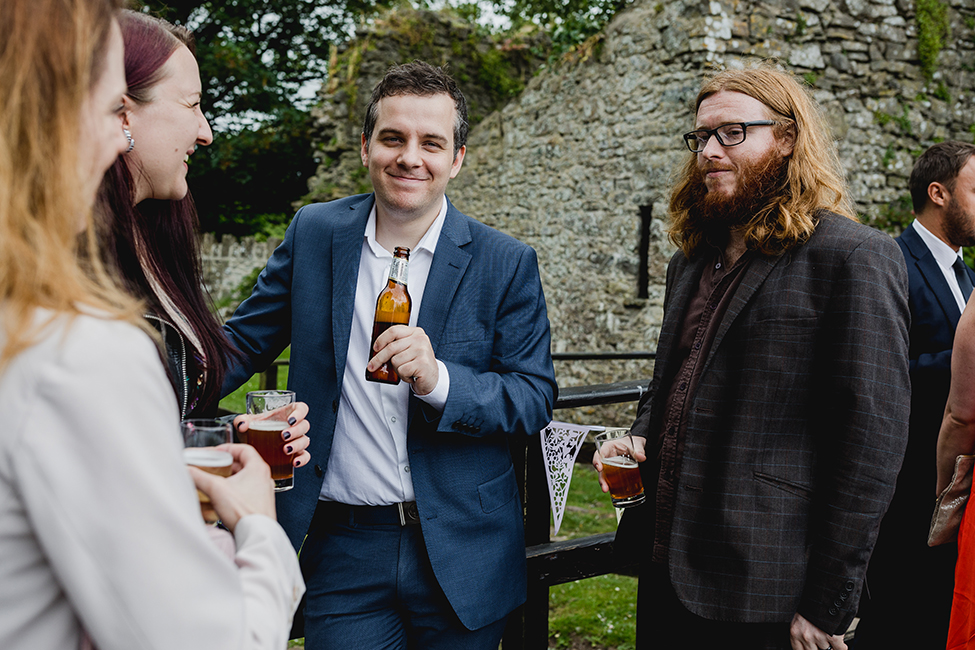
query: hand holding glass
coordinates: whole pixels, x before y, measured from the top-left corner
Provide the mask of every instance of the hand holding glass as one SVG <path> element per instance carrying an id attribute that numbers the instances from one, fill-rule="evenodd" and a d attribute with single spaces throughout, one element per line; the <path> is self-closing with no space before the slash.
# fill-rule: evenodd
<path id="1" fill-rule="evenodd" d="M 206 472 L 228 478 L 231 474 L 233 459 L 232 454 L 215 448 L 220 445 L 232 442 L 232 432 L 230 424 L 208 419 L 193 419 L 180 422 L 184 443 L 183 457 L 186 464 L 194 466 Z M 198 490 L 202 516 L 205 522 L 212 525 L 217 523 L 219 519 L 207 495 Z"/>
<path id="2" fill-rule="evenodd" d="M 248 430 L 246 434 L 246 442 L 254 447 L 271 468 L 271 475 L 274 480 L 276 493 L 292 489 L 294 469 L 291 456 L 285 451 L 282 433 L 289 425 L 288 419 L 295 403 L 295 393 L 290 391 L 266 390 L 248 392 L 246 398 L 247 414 L 266 414 L 266 417 L 251 419 L 248 423 Z"/>
<path id="3" fill-rule="evenodd" d="M 596 453 L 603 466 L 602 475 L 610 489 L 613 505 L 618 508 L 623 508 L 638 505 L 644 502 L 645 498 L 638 462 L 634 459 L 634 444 L 629 429 L 607 429 L 595 435 Z"/>

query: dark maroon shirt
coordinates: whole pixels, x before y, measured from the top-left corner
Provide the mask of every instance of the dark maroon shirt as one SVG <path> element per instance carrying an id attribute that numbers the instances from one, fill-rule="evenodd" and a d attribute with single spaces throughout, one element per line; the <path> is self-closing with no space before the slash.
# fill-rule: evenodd
<path id="1" fill-rule="evenodd" d="M 656 524 L 652 560 L 665 563 L 668 551 L 686 424 L 695 391 L 711 346 L 732 298 L 752 257 L 750 253 L 743 254 L 730 269 L 725 266 L 723 254 L 718 250 L 703 271 L 697 290 L 689 302 L 680 333 L 676 353 L 679 361 L 679 370 L 672 380 L 665 405 L 665 418 L 657 440 L 656 457 L 659 468 L 656 495 Z"/>

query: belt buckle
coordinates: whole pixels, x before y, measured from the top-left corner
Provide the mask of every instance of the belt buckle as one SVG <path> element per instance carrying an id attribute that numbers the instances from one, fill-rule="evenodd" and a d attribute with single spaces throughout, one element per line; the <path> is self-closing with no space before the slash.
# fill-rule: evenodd
<path id="1" fill-rule="evenodd" d="M 400 502 L 396 504 L 399 517 L 400 526 L 405 526 L 419 523 L 419 517 L 415 501 L 404 503 Z"/>

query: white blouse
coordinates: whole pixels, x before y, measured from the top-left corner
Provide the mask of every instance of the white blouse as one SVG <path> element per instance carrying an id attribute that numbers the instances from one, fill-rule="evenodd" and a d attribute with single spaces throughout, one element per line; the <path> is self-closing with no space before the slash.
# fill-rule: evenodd
<path id="1" fill-rule="evenodd" d="M 0 373 L 0 648 L 7 650 L 77 649 L 85 629 L 99 650 L 285 648 L 292 617 L 304 589 L 295 553 L 281 527 L 269 518 L 255 514 L 242 519 L 236 528 L 237 557 L 234 562 L 215 547 L 201 518 L 196 491 L 182 461 L 177 405 L 155 346 L 145 334 L 129 324 L 84 315 L 71 320 L 62 316 L 44 330 L 41 340 L 15 357 Z"/>

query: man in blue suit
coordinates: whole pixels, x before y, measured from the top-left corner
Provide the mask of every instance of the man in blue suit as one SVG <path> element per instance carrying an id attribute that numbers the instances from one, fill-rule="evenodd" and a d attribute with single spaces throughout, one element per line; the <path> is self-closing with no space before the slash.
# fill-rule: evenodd
<path id="1" fill-rule="evenodd" d="M 956 546 L 927 547 L 926 540 L 934 503 L 936 479 L 936 444 L 949 390 L 952 347 L 956 326 L 972 290 L 975 274 L 962 260 L 961 247 L 975 245 L 975 215 L 957 198 L 956 183 L 960 170 L 974 162 L 975 144 L 953 141 L 935 144 L 917 159 L 909 183 L 916 220 L 896 239 L 908 264 L 911 322 L 909 350 L 912 398 L 908 446 L 892 502 L 882 524 L 867 576 L 868 598 L 861 605 L 861 621 L 856 632 L 857 650 L 897 647 L 945 647 L 953 589 L 953 580 Z"/>
<path id="2" fill-rule="evenodd" d="M 309 406 L 313 471 L 296 472 L 294 489 L 278 496 L 278 517 L 300 553 L 308 589 L 304 615 L 306 648 L 497 648 L 509 613 L 525 600 L 526 584 L 522 513 L 508 439 L 538 432 L 550 419 L 557 391 L 550 353 L 550 332 L 535 254 L 531 248 L 458 212 L 445 197 L 446 184 L 459 172 L 466 151 L 467 115 L 465 99 L 452 79 L 438 68 L 418 62 L 392 68 L 372 92 L 360 149 L 376 193 L 301 208 L 248 298 L 227 324 L 227 331 L 246 359 L 231 371 L 224 389 L 229 392 L 292 345 L 289 386 Z M 413 303 L 410 325 L 391 327 L 369 349 L 376 299 L 386 282 L 394 247 L 411 248 L 408 285 Z M 365 372 L 389 361 L 404 381 L 394 386 L 365 381 Z"/>

